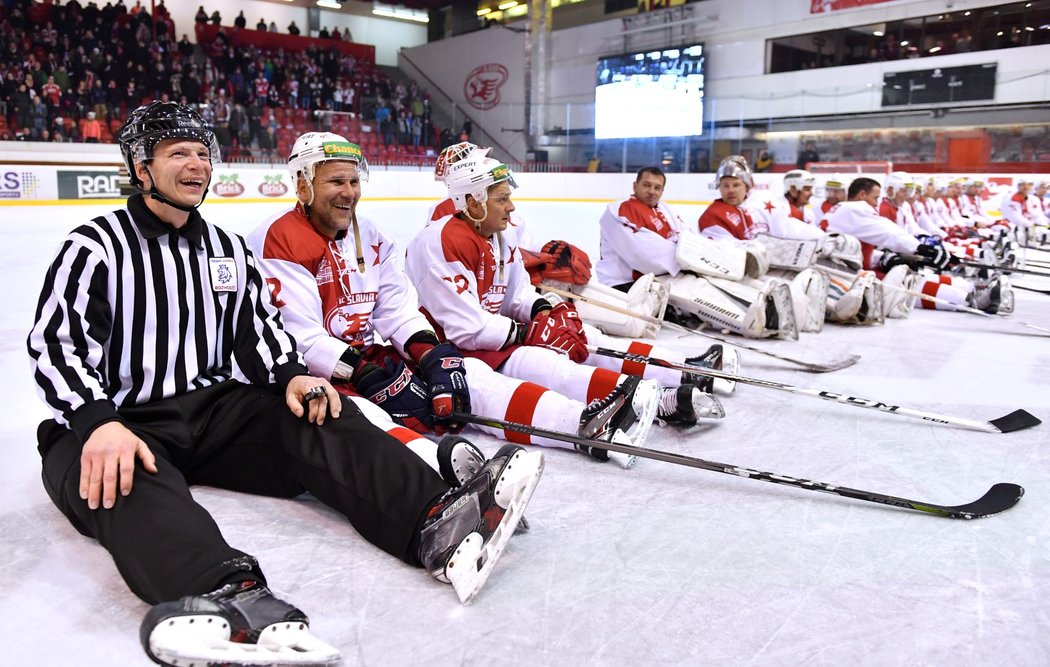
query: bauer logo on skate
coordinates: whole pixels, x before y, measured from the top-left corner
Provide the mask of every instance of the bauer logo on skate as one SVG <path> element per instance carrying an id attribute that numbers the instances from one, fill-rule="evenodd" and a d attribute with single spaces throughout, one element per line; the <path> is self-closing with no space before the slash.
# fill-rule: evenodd
<path id="1" fill-rule="evenodd" d="M 486 110 L 491 109 L 498 105 L 501 99 L 499 91 L 501 87 L 508 79 L 508 69 L 501 64 L 489 63 L 478 67 L 471 71 L 465 79 L 463 91 L 469 104 L 479 110 Z"/>

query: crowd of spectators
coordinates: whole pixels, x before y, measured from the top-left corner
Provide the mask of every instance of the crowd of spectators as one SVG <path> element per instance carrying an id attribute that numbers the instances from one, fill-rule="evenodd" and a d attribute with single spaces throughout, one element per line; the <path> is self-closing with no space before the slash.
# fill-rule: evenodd
<path id="1" fill-rule="evenodd" d="M 0 140 L 110 142 L 129 110 L 149 99 L 168 99 L 196 105 L 213 125 L 225 155 L 243 159 L 274 160 L 291 147 L 287 137 L 308 129 L 332 129 L 350 134 L 373 133 L 378 139 L 369 145 L 399 147 L 395 155 L 422 154 L 444 139 L 455 139 L 435 130 L 431 122 L 429 95 L 414 83 L 395 83 L 372 63 L 362 62 L 314 40 L 303 50 L 265 50 L 251 46 L 232 46 L 224 27 L 211 43 L 195 45 L 185 33 L 176 41 L 174 25 L 161 0 L 152 15 L 138 2 L 129 9 L 123 1 L 82 4 L 76 0 L 61 5 L 15 0 L 0 8 L 0 41 L 6 45 L 0 54 Z M 216 10 L 206 20 L 222 24 Z M 237 30 L 243 18 L 243 11 L 230 30 Z"/>

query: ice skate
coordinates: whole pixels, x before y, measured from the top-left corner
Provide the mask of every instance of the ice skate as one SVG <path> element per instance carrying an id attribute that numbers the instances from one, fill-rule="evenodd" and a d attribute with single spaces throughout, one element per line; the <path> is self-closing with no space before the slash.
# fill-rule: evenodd
<path id="1" fill-rule="evenodd" d="M 966 298 L 967 305 L 978 310 L 991 314 L 1000 312 L 1002 301 L 1002 289 L 1000 276 L 994 276 L 988 280 L 978 280 L 974 281 L 973 291 Z M 1012 291 L 1011 293 L 1011 309 L 1012 307 Z"/>
<path id="2" fill-rule="evenodd" d="M 726 349 L 720 344 L 713 344 L 703 354 L 685 359 L 685 364 L 715 370 L 735 375 L 739 374 L 739 354 L 732 348 Z M 735 390 L 737 382 L 697 374 L 683 373 L 682 382 L 694 384 L 704 392 L 711 393 L 732 394 Z"/>
<path id="3" fill-rule="evenodd" d="M 664 422 L 689 426 L 695 425 L 699 419 L 719 419 L 725 416 L 724 409 L 719 400 L 711 394 L 703 392 L 693 384 L 684 384 L 677 387 L 665 387 L 661 389 L 660 404 L 658 410 L 658 418 Z"/>
<path id="4" fill-rule="evenodd" d="M 612 443 L 618 431 L 624 435 L 617 442 L 639 446 L 644 442 L 657 413 L 660 396 L 659 384 L 652 380 L 643 380 L 636 376 L 628 376 L 606 398 L 593 400 L 582 412 L 578 435 Z M 593 447 L 577 445 L 577 449 L 600 461 L 612 460 L 625 468 L 632 466 L 636 457 Z"/>
<path id="5" fill-rule="evenodd" d="M 165 665 L 183 667 L 214 665 L 328 665 L 339 661 L 341 652 L 311 635 L 307 617 L 300 610 L 276 597 L 263 584 L 253 581 L 230 583 L 207 595 L 183 597 L 179 600 L 156 605 L 146 614 L 140 629 L 140 638 L 147 655 L 156 662 Z"/>
<path id="6" fill-rule="evenodd" d="M 505 445 L 471 478 L 461 488 L 450 491 L 432 509 L 420 533 L 419 558 L 424 567 L 439 580 L 452 585 L 462 603 L 469 604 L 482 588 L 520 521 L 542 473 L 544 464 L 542 452 L 528 451 L 516 445 Z"/>
<path id="7" fill-rule="evenodd" d="M 484 465 L 487 459 L 481 450 L 467 439 L 459 435 L 450 434 L 443 437 L 438 446 L 437 456 L 441 475 L 445 482 L 454 488 L 459 488 L 477 474 Z M 526 517 L 522 516 L 515 533 L 520 534 L 528 531 L 530 527 Z"/>
<path id="8" fill-rule="evenodd" d="M 451 487 L 458 488 L 480 471 L 486 460 L 485 455 L 472 443 L 462 436 L 449 434 L 443 437 L 438 445 L 437 456 L 441 477 Z"/>

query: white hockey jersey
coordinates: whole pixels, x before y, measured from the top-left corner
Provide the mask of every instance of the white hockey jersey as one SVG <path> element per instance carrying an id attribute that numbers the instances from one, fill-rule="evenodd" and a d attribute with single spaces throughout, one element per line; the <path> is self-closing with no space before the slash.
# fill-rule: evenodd
<path id="1" fill-rule="evenodd" d="M 656 208 L 651 208 L 633 196 L 628 199 L 608 204 L 600 219 L 600 251 L 601 257 L 596 266 L 598 281 L 606 285 L 615 286 L 632 282 L 647 273 L 676 275 L 682 270 L 675 258 L 678 238 L 684 226 L 680 217 L 664 202 L 660 202 Z"/>
<path id="2" fill-rule="evenodd" d="M 540 297 L 533 288 L 520 257 L 516 234 L 498 233 L 487 239 L 476 232 L 471 224 L 455 215 L 430 222 L 407 247 L 406 273 L 418 293 L 423 310 L 438 329 L 438 333 L 465 350 L 501 350 L 506 344 L 518 322 L 525 323 L 531 321 L 533 305 Z"/>
<path id="3" fill-rule="evenodd" d="M 851 201 L 841 203 L 832 208 L 824 219 L 827 223 L 827 232 L 837 232 L 852 235 L 861 241 L 865 269 L 874 268 L 873 254 L 874 248 L 884 248 L 894 252 L 905 254 L 913 254 L 917 251 L 919 243 L 918 239 L 910 235 L 894 222 L 882 216 L 874 207 L 863 201 Z"/>
<path id="4" fill-rule="evenodd" d="M 349 345 L 366 348 L 374 344 L 376 332 L 403 354 L 405 342 L 416 332 L 433 329 L 419 310 L 416 292 L 397 263 L 395 243 L 366 218 L 358 217 L 361 247 L 356 247 L 352 231 L 334 240 L 321 235 L 309 221 L 300 203 L 294 208 L 263 224 L 246 237 L 270 286 L 273 303 L 280 309 L 286 328 L 294 337 L 312 373 L 330 379 L 340 357 Z M 295 308 L 283 307 L 294 302 Z"/>

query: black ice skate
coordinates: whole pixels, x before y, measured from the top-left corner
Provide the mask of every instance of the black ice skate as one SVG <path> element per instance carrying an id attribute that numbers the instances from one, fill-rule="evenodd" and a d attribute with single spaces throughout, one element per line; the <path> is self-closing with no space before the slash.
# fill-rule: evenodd
<path id="1" fill-rule="evenodd" d="M 642 445 L 657 414 L 660 397 L 659 384 L 652 380 L 643 380 L 636 376 L 628 376 L 604 398 L 592 401 L 582 412 L 578 434 L 584 437 L 610 442 L 638 446 Z M 631 467 L 636 457 L 585 445 L 576 445 L 577 449 L 600 461 L 612 460 L 625 468 Z"/>
<path id="2" fill-rule="evenodd" d="M 689 365 L 716 370 L 735 375 L 739 375 L 739 355 L 733 348 L 726 349 L 720 344 L 713 344 L 703 354 L 685 359 L 685 363 Z M 700 388 L 702 392 L 711 393 L 732 394 L 737 386 L 735 381 L 682 372 L 682 384 L 691 383 Z"/>
<path id="3" fill-rule="evenodd" d="M 691 384 L 684 384 L 677 387 L 665 387 L 661 389 L 661 396 L 658 411 L 658 418 L 665 422 L 689 426 L 695 425 L 700 418 L 719 419 L 725 416 L 725 411 L 719 400 L 711 394 L 703 392 L 697 387 Z"/>
<path id="4" fill-rule="evenodd" d="M 420 533 L 419 558 L 424 567 L 441 581 L 452 584 L 461 602 L 468 605 L 482 588 L 519 522 L 541 476 L 544 464 L 542 453 L 513 445 L 505 445 L 459 488 L 448 492 L 431 510 Z"/>
<path id="5" fill-rule="evenodd" d="M 442 478 L 450 486 L 454 488 L 460 487 L 473 477 L 481 470 L 487 459 L 478 447 L 462 436 L 453 434 L 444 436 L 438 445 L 437 457 Z M 530 527 L 526 517 L 522 516 L 515 533 L 520 534 L 528 531 Z"/>
<path id="6" fill-rule="evenodd" d="M 177 601 L 161 603 L 151 608 L 141 624 L 140 639 L 148 656 L 159 664 L 182 667 L 213 665 L 328 665 L 340 660 L 340 652 L 312 635 L 309 630 L 307 616 L 300 610 L 276 597 L 263 584 L 253 581 L 230 583 L 211 593 L 199 596 L 187 596 Z"/>

